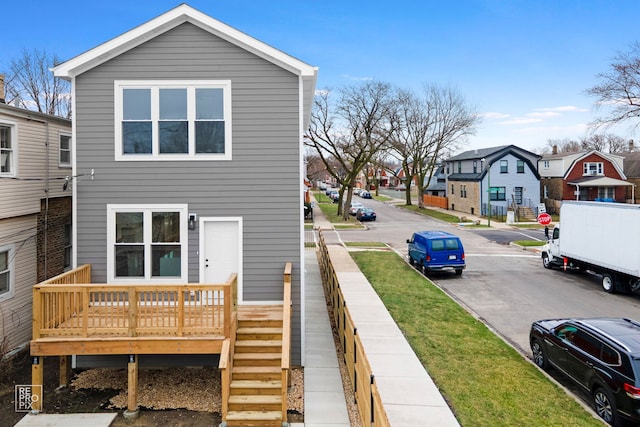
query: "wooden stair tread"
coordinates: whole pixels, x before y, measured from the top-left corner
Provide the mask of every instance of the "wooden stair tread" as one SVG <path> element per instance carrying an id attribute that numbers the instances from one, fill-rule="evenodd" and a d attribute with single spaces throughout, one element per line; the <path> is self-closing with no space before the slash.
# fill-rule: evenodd
<path id="1" fill-rule="evenodd" d="M 256 326 L 252 327 L 241 327 L 237 329 L 237 335 L 246 334 L 282 334 L 282 327 L 278 328 L 279 327 L 263 327 Z"/>
<path id="2" fill-rule="evenodd" d="M 233 395 L 229 397 L 229 403 L 255 404 L 280 404 L 282 400 L 282 395 Z"/>
<path id="3" fill-rule="evenodd" d="M 234 360 L 276 360 L 281 359 L 281 353 L 267 353 L 269 352 L 252 353 L 246 352 L 248 353 L 234 353 Z"/>
<path id="4" fill-rule="evenodd" d="M 281 388 L 281 381 L 279 380 L 233 380 L 230 384 L 230 388 L 244 388 L 267 389 L 277 389 Z"/>
<path id="5" fill-rule="evenodd" d="M 240 420 L 256 421 L 261 420 L 274 421 L 281 420 L 283 414 L 279 411 L 229 411 L 227 415 L 226 419 L 231 421 Z"/>
<path id="6" fill-rule="evenodd" d="M 235 373 L 264 373 L 279 372 L 283 369 L 279 366 L 234 366 L 232 372 Z"/>
<path id="7" fill-rule="evenodd" d="M 263 347 L 282 347 L 282 340 L 236 340 L 236 347 L 258 346 Z"/>

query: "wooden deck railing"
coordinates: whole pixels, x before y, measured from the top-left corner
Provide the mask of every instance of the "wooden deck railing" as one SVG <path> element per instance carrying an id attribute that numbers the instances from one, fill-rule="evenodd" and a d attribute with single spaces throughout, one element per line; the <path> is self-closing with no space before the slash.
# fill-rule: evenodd
<path id="1" fill-rule="evenodd" d="M 282 404 L 282 420 L 287 420 L 287 392 L 289 383 L 290 369 L 291 339 L 291 308 L 292 304 L 291 293 L 291 285 L 292 263 L 285 264 L 284 277 L 283 308 L 282 352 L 281 358 Z"/>
<path id="2" fill-rule="evenodd" d="M 72 281 L 86 278 L 86 273 L 91 269 L 84 266 L 79 269 L 37 285 L 33 288 L 33 340 L 48 337 L 68 338 L 117 337 L 141 337 L 160 336 L 164 337 L 213 336 L 230 337 L 232 315 L 237 309 L 236 291 L 237 287 L 237 274 L 232 274 L 225 284 L 135 285 L 119 285 L 72 283 Z"/>
<path id="3" fill-rule="evenodd" d="M 71 284 L 88 283 L 92 283 L 91 278 L 91 264 L 84 264 L 84 265 L 51 278 L 40 283 L 40 285 L 49 284 Z"/>

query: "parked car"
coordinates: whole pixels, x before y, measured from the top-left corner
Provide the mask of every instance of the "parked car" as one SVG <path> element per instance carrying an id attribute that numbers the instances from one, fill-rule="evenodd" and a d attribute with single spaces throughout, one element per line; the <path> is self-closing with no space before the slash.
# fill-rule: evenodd
<path id="1" fill-rule="evenodd" d="M 640 421 L 640 322 L 623 318 L 599 318 L 577 319 L 565 318 L 534 321 L 530 331 L 530 343 L 534 361 L 539 368 L 546 369 L 552 366 L 585 390 L 591 396 L 595 411 L 604 421 L 613 426 L 620 426 L 626 421 L 632 421 L 637 425 Z"/>
<path id="2" fill-rule="evenodd" d="M 355 188 L 353 191 L 354 194 L 359 195 L 360 195 L 360 193 L 364 190 L 360 188 Z"/>
<path id="3" fill-rule="evenodd" d="M 328 194 L 329 198 L 334 202 L 332 203 L 337 203 L 339 199 L 339 195 L 338 191 L 334 190 L 330 190 Z"/>
<path id="4" fill-rule="evenodd" d="M 367 199 L 372 199 L 372 196 L 370 192 L 365 190 L 360 192 L 360 197 Z"/>
<path id="5" fill-rule="evenodd" d="M 349 211 L 350 215 L 354 215 L 355 216 L 358 210 L 359 209 L 364 207 L 365 206 L 361 203 L 357 202 L 351 202 L 351 207 L 350 205 Z"/>
<path id="6" fill-rule="evenodd" d="M 361 207 L 363 208 L 358 209 L 356 213 L 356 219 L 359 221 L 375 221 L 377 217 L 375 211 L 371 208 L 365 207 Z"/>
<path id="7" fill-rule="evenodd" d="M 450 233 L 441 231 L 424 231 L 414 233 L 410 239 L 407 239 L 408 247 L 408 259 L 410 264 L 425 274 L 429 272 L 438 271 L 455 271 L 456 275 L 461 275 L 466 266 L 464 249 L 461 241 L 459 237 Z"/>

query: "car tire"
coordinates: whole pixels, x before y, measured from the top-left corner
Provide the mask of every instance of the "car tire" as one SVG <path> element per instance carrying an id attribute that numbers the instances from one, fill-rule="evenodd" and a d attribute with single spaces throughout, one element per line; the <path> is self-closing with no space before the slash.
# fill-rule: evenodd
<path id="1" fill-rule="evenodd" d="M 608 293 L 615 293 L 615 283 L 614 276 L 610 274 L 607 273 L 602 276 L 601 282 L 603 290 Z"/>
<path id="2" fill-rule="evenodd" d="M 598 416 L 602 418 L 607 424 L 614 426 L 619 425 L 618 415 L 616 406 L 611 394 L 608 390 L 603 387 L 597 387 L 593 394 L 594 408 Z"/>
<path id="3" fill-rule="evenodd" d="M 415 263 L 412 257 L 410 256 L 409 255 L 409 260 L 408 260 L 410 265 L 413 266 L 414 266 Z"/>
<path id="4" fill-rule="evenodd" d="M 552 269 L 552 267 L 548 254 L 544 253 L 542 256 L 542 260 L 544 268 L 548 269 Z"/>
<path id="5" fill-rule="evenodd" d="M 462 275 L 463 270 L 461 269 L 456 269 L 455 272 L 455 274 L 459 276 Z"/>
<path id="6" fill-rule="evenodd" d="M 533 362 L 541 369 L 546 370 L 548 366 L 548 361 L 544 350 L 539 340 L 533 339 L 530 344 L 531 346 Z"/>

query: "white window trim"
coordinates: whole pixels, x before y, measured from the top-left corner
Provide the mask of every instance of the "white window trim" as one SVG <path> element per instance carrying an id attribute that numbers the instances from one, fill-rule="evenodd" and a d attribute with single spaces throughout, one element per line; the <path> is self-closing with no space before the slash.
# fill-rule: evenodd
<path id="1" fill-rule="evenodd" d="M 9 286 L 9 290 L 7 292 L 0 294 L 0 302 L 7 300 L 14 297 L 15 293 L 15 282 L 16 278 L 15 259 L 16 252 L 15 251 L 15 244 L 8 244 L 0 246 L 0 252 L 8 252 L 8 270 L 10 274 Z"/>
<path id="2" fill-rule="evenodd" d="M 150 284 L 169 284 L 188 283 L 188 204 L 145 204 L 141 205 L 121 204 L 107 204 L 107 283 Z M 145 278 L 126 277 L 120 278 L 115 277 L 115 261 L 114 257 L 115 235 L 115 214 L 122 212 L 145 212 L 145 221 L 147 213 L 156 212 L 180 212 L 180 235 L 181 257 L 181 277 L 175 278 L 151 277 L 151 257 L 145 256 Z M 150 243 L 150 230 L 145 226 L 144 235 L 145 254 L 148 254 Z"/>
<path id="3" fill-rule="evenodd" d="M 115 80 L 114 85 L 115 100 L 114 104 L 115 112 L 114 134 L 115 144 L 115 161 L 164 161 L 187 160 L 232 160 L 232 154 L 231 80 Z M 158 154 L 157 132 L 153 128 L 153 143 L 152 154 L 123 154 L 122 132 L 121 128 L 123 117 L 123 89 L 159 89 L 162 88 L 219 88 L 223 89 L 223 106 L 225 126 L 225 153 L 195 153 L 193 140 L 189 142 L 189 154 Z M 159 100 L 154 95 L 154 90 L 152 90 L 151 102 L 152 106 L 152 122 L 154 126 L 158 121 Z M 190 108 L 188 120 L 191 124 L 195 119 L 195 108 Z"/>
<path id="4" fill-rule="evenodd" d="M 603 174 L 604 167 L 603 162 L 584 162 L 583 165 L 583 175 L 587 176 L 598 175 L 603 175 Z M 592 165 L 596 165 L 596 169 L 594 172 L 596 173 L 591 173 L 591 167 Z"/>
<path id="5" fill-rule="evenodd" d="M 18 140 L 19 142 L 18 133 L 18 129 L 17 122 L 12 121 L 4 119 L 0 119 L 0 125 L 10 127 L 11 129 L 12 158 L 11 161 L 11 172 L 7 173 L 0 172 L 0 177 L 16 177 L 18 174 Z"/>
<path id="6" fill-rule="evenodd" d="M 59 167 L 64 168 L 72 168 L 72 134 L 68 132 L 60 132 L 58 138 L 58 155 Z M 69 155 L 69 162 L 63 162 L 61 159 L 62 148 L 61 145 L 61 139 L 64 135 L 69 138 L 69 149 L 68 147 Z"/>

